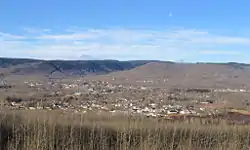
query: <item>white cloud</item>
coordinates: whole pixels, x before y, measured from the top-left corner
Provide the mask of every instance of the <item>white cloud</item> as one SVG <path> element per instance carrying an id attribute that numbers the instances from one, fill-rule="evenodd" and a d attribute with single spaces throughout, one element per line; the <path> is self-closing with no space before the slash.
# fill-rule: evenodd
<path id="1" fill-rule="evenodd" d="M 44 39 L 51 40 L 80 40 L 87 39 L 96 38 L 98 37 L 94 34 L 90 33 L 76 33 L 72 34 L 65 34 L 49 35 L 43 35 L 35 38 L 42 40 Z"/>
<path id="2" fill-rule="evenodd" d="M 14 40 L 25 39 L 25 36 L 15 35 L 7 33 L 1 32 L 0 33 L 0 39 L 9 40 Z"/>
<path id="3" fill-rule="evenodd" d="M 173 29 L 165 30 L 143 29 L 112 28 L 106 29 L 93 29 L 69 28 L 56 34 L 50 29 L 38 29 L 26 28 L 25 30 L 27 34 L 19 35 L 14 35 L 7 33 L 0 32 L 0 55 L 10 57 L 30 57 L 50 59 L 81 59 L 81 56 L 88 56 L 88 58 L 113 59 L 150 59 L 177 60 L 185 58 L 190 59 L 195 59 L 195 57 L 204 57 L 204 55 L 231 55 L 236 54 L 240 55 L 240 51 L 246 49 L 250 49 L 250 38 L 244 37 L 217 35 L 205 31 L 193 29 Z M 232 47 L 236 47 L 238 46 L 242 48 L 238 50 L 226 50 Z M 34 34 L 31 37 L 30 33 Z M 224 49 L 222 50 L 215 50 L 217 49 Z"/>
<path id="4" fill-rule="evenodd" d="M 51 29 L 44 28 L 46 29 L 40 28 L 32 28 L 28 27 L 30 28 L 24 28 L 24 31 L 28 33 L 36 34 L 39 33 L 37 34 L 42 33 L 51 32 Z"/>
<path id="5" fill-rule="evenodd" d="M 237 37 L 229 37 L 223 36 L 209 35 L 209 36 L 198 38 L 194 38 L 193 40 L 200 43 L 206 43 L 221 44 L 243 44 L 250 45 L 250 40 L 249 38 Z"/>
<path id="6" fill-rule="evenodd" d="M 212 55 L 239 55 L 242 53 L 240 51 L 236 51 L 224 50 L 204 50 L 200 52 L 201 54 Z"/>

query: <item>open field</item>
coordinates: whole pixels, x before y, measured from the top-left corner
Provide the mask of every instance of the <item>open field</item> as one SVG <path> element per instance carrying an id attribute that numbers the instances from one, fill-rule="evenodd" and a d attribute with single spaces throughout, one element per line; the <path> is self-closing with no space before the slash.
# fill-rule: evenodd
<path id="1" fill-rule="evenodd" d="M 171 122 L 164 119 L 160 120 L 138 117 L 120 116 L 112 117 L 107 114 L 100 115 L 92 114 L 85 115 L 81 114 L 64 113 L 60 111 L 52 112 L 36 111 L 32 112 L 28 111 L 16 111 L 8 112 L 5 111 L 0 114 L 1 123 L 0 138 L 1 149 L 24 149 L 28 150 L 71 149 L 77 149 L 75 150 L 88 149 L 92 150 L 101 149 L 116 149 L 120 150 L 129 149 L 139 150 L 160 149 L 168 149 L 172 150 L 177 149 L 183 150 L 190 149 L 204 150 L 211 149 L 219 150 L 224 149 L 229 149 L 233 150 L 240 149 L 248 149 L 250 145 L 250 134 L 249 126 L 231 125 L 227 125 L 223 120 L 199 118 L 196 118 L 189 121 L 178 121 L 178 120 Z"/>
<path id="2" fill-rule="evenodd" d="M 49 112 L 39 111 L 11 111 L 13 112 L 6 111 L 0 113 L 1 124 L 0 137 L 1 150 L 8 149 L 15 150 L 19 149 L 32 150 L 77 149 L 75 150 L 88 149 L 92 150 L 101 149 L 105 150 L 109 149 L 126 150 L 124 149 L 140 150 L 163 149 L 178 150 L 195 149 L 199 150 L 202 149 L 206 150 L 211 149 L 217 150 L 228 149 L 232 150 L 243 149 L 248 149 L 250 145 L 250 134 L 249 126 L 231 125 L 227 125 L 223 120 L 213 119 L 197 118 L 187 121 L 180 121 L 176 120 L 171 122 L 163 119 L 159 120 L 141 117 L 117 116 L 112 117 L 108 114 L 97 115 L 95 114 L 80 114 L 64 113 L 60 111 Z"/>

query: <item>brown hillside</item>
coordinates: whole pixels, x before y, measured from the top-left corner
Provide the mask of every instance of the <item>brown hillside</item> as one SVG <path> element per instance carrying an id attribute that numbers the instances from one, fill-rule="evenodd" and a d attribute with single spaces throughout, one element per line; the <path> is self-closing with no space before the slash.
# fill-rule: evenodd
<path id="1" fill-rule="evenodd" d="M 152 62 L 145 65 L 137 67 L 133 69 L 125 71 L 115 72 L 111 73 L 107 75 L 96 76 L 91 78 L 111 81 L 112 82 L 134 83 L 138 83 L 142 84 L 163 86 L 198 87 L 214 87 L 227 88 L 225 87 L 234 88 L 241 88 L 246 87 L 250 88 L 250 67 L 248 66 L 241 67 L 235 66 L 228 64 L 184 64 L 157 62 Z"/>

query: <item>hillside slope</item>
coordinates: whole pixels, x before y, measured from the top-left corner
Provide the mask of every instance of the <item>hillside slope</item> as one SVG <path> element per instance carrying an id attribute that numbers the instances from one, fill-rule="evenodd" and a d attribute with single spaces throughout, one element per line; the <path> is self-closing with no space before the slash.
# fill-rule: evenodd
<path id="1" fill-rule="evenodd" d="M 250 88 L 250 66 L 245 64 L 230 63 L 220 64 L 209 64 L 202 63 L 198 64 L 186 64 L 170 63 L 156 62 L 152 62 L 135 68 L 130 70 L 112 73 L 107 75 L 103 75 L 94 77 L 99 79 L 112 81 L 115 77 L 115 82 L 133 83 L 142 84 L 163 86 L 192 87 L 219 87 L 224 88 L 228 87 L 233 88 L 241 88 L 246 87 Z"/>
<path id="2" fill-rule="evenodd" d="M 28 59 L 4 58 L 0 58 L 0 73 L 4 72 L 9 74 L 20 75 L 48 75 L 57 68 L 57 71 L 60 70 L 68 76 L 77 75 L 98 75 L 96 76 L 90 76 L 89 79 L 107 80 L 111 82 L 121 83 L 151 85 L 157 86 L 184 87 L 203 87 L 242 88 L 246 87 L 250 88 L 250 65 L 237 63 L 207 63 L 185 64 L 178 63 L 148 60 L 121 61 L 113 60 L 80 60 L 74 61 L 54 60 L 48 61 L 44 60 Z"/>

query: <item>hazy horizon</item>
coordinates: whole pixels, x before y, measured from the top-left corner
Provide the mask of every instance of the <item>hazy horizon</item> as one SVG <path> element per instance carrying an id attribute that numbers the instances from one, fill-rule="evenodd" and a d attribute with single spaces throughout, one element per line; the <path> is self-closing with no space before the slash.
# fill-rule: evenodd
<path id="1" fill-rule="evenodd" d="M 250 64 L 250 63 L 238 62 L 229 61 L 227 62 L 208 62 L 210 61 L 206 62 L 199 61 L 195 62 L 180 61 L 164 60 L 157 60 L 151 59 L 153 60 L 147 59 L 130 59 L 126 60 L 112 59 L 44 59 L 24 57 L 1 57 L 0 55 L 0 59 L 29 59 L 34 60 L 51 61 L 103 61 L 107 60 L 120 61 L 151 61 L 168 62 L 177 63 L 182 64 L 180 63 L 187 64 L 203 63 L 210 64 L 218 64 L 222 63 L 225 64 L 229 63 L 246 64 Z"/>

